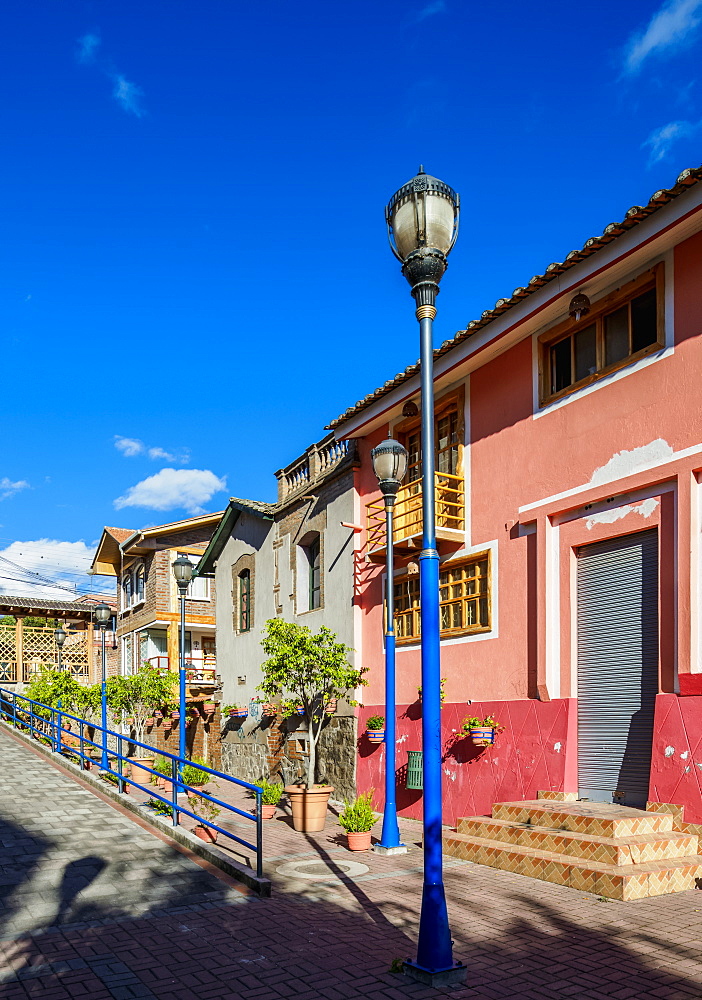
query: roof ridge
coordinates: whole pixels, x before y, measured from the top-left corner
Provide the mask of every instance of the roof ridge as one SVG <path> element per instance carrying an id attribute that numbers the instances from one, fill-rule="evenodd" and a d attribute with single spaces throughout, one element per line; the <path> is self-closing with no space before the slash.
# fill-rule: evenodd
<path id="1" fill-rule="evenodd" d="M 702 179 L 702 166 L 684 169 L 678 176 L 672 188 L 658 190 L 650 197 L 646 206 L 633 206 L 628 209 L 622 221 L 607 224 L 601 236 L 588 238 L 580 250 L 571 250 L 561 263 L 555 262 L 548 265 L 543 274 L 534 275 L 525 286 L 517 286 L 509 298 L 499 298 L 492 309 L 487 309 L 482 312 L 480 319 L 469 321 L 465 329 L 457 331 L 453 338 L 444 341 L 433 353 L 435 360 L 448 352 L 508 310 L 561 274 L 603 248 L 641 222 Z M 348 408 L 326 426 L 326 430 L 333 430 L 418 372 L 420 362 L 416 362 Z"/>

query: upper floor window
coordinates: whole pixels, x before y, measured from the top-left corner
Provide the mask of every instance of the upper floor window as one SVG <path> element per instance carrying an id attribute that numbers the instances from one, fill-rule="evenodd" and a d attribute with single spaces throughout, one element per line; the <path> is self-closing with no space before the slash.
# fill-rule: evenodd
<path id="1" fill-rule="evenodd" d="M 209 578 L 196 576 L 191 581 L 186 592 L 186 598 L 192 600 L 210 601 L 210 582 Z M 183 556 L 187 558 L 192 562 L 196 564 L 200 556 L 178 551 L 178 557 Z"/>
<path id="2" fill-rule="evenodd" d="M 143 565 L 140 565 L 137 569 L 134 575 L 134 602 L 137 603 L 143 602 L 145 598 L 145 569 Z"/>
<path id="3" fill-rule="evenodd" d="M 663 282 L 664 278 L 663 264 L 658 266 L 594 304 L 592 309 L 577 322 L 571 319 L 540 338 L 541 404 L 547 403 L 591 383 L 664 346 Z"/>
<path id="4" fill-rule="evenodd" d="M 438 402 L 434 428 L 435 446 L 435 468 L 437 472 L 448 475 L 457 476 L 459 472 L 460 425 L 457 399 L 452 398 L 444 408 Z M 402 425 L 398 428 L 408 451 L 408 468 L 405 482 L 409 484 L 421 479 L 422 474 L 420 429 L 418 425 L 402 434 Z"/>
<path id="5" fill-rule="evenodd" d="M 308 610 L 313 610 L 321 607 L 321 559 L 320 538 L 318 534 L 305 548 L 305 553 L 308 565 Z"/>
<path id="6" fill-rule="evenodd" d="M 251 591 L 251 575 L 249 569 L 243 569 L 238 576 L 238 632 L 244 632 L 249 631 L 251 627 L 250 605 Z"/>
<path id="7" fill-rule="evenodd" d="M 131 572 L 127 572 L 124 577 L 122 586 L 123 594 L 123 600 L 122 602 L 123 610 L 130 608 L 132 604 L 132 596 L 133 592 Z"/>
<path id="8" fill-rule="evenodd" d="M 490 613 L 490 576 L 489 553 L 483 553 L 476 557 L 466 560 L 443 564 L 440 569 L 440 634 L 442 638 L 487 631 L 491 628 Z M 420 637 L 420 594 L 419 577 L 415 575 L 396 580 L 394 587 L 395 605 L 395 628 L 398 641 L 410 641 Z"/>

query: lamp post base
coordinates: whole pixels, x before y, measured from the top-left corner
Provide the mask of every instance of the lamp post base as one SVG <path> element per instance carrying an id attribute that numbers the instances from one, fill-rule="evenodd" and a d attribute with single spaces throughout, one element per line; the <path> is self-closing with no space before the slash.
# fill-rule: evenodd
<path id="1" fill-rule="evenodd" d="M 467 968 L 463 963 L 456 963 L 453 967 L 442 970 L 432 970 L 421 967 L 409 960 L 403 963 L 403 973 L 410 979 L 435 988 L 466 982 Z"/>
<path id="2" fill-rule="evenodd" d="M 388 847 L 383 846 L 380 844 L 374 844 L 373 849 L 374 853 L 381 855 L 396 855 L 405 854 L 409 851 L 406 845 L 402 844 L 396 846 Z"/>

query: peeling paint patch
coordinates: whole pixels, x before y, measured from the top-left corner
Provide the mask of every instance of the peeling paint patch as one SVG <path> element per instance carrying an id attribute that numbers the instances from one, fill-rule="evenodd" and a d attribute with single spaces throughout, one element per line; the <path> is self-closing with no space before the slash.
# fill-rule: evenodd
<path id="1" fill-rule="evenodd" d="M 681 759 L 686 760 L 689 756 L 689 750 L 686 750 L 686 751 L 680 754 Z"/>
<path id="2" fill-rule="evenodd" d="M 684 773 L 689 773 L 691 769 L 689 765 L 684 768 Z"/>
<path id="3" fill-rule="evenodd" d="M 613 523 L 623 518 L 631 513 L 639 514 L 645 518 L 649 517 L 659 505 L 659 501 L 653 498 L 647 498 L 638 505 L 623 505 L 609 509 L 593 515 L 588 518 L 586 522 L 587 529 L 590 530 L 596 524 Z"/>
<path id="4" fill-rule="evenodd" d="M 456 773 L 449 770 L 449 769 L 445 768 L 444 771 L 445 775 L 451 779 L 453 781 L 457 780 L 456 779 Z"/>
<path id="5" fill-rule="evenodd" d="M 562 743 L 559 741 L 554 744 L 554 751 L 559 752 L 561 751 L 562 747 Z"/>
<path id="6" fill-rule="evenodd" d="M 396 745 L 404 743 L 409 737 L 409 736 L 410 735 L 406 734 L 401 736 L 396 739 Z"/>
<path id="7" fill-rule="evenodd" d="M 696 766 L 702 770 L 702 763 L 697 763 Z"/>
<path id="8" fill-rule="evenodd" d="M 646 445 L 635 448 L 630 451 L 624 450 L 614 454 L 608 462 L 594 471 L 590 481 L 592 485 L 598 485 L 631 475 L 650 465 L 670 459 L 673 454 L 673 448 L 663 439 L 659 438 Z"/>
<path id="9" fill-rule="evenodd" d="M 675 748 L 671 746 L 667 746 L 665 749 L 665 757 L 668 758 L 674 755 L 675 751 Z"/>

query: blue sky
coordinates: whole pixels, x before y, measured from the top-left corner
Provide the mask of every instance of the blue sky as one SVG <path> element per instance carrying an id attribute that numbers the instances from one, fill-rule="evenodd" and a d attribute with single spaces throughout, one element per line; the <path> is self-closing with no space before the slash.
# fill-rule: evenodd
<path id="1" fill-rule="evenodd" d="M 4 347 L 3 442 L 0 475 L 0 556 L 87 589 L 86 559 L 104 524 L 138 528 L 224 507 L 229 495 L 275 499 L 275 472 L 323 435 L 326 422 L 417 358 L 417 336 L 409 289 L 387 247 L 382 208 L 393 191 L 415 173 L 420 162 L 462 193 L 462 230 L 438 299 L 437 344 L 590 236 L 701 160 L 702 100 L 699 95 L 702 0 L 599 0 L 545 7 L 516 1 L 493 5 L 441 0 L 329 3 L 128 2 L 27 0 L 6 9 L 0 65 L 1 182 L 0 305 Z M 7 563 L 0 563 L 0 588 L 10 592 L 39 590 L 15 579 Z"/>

